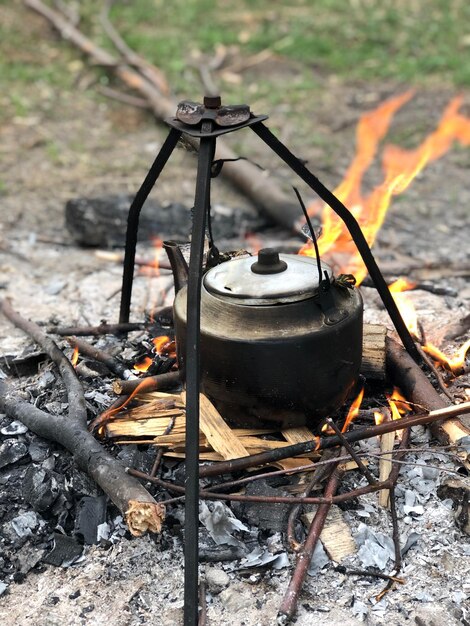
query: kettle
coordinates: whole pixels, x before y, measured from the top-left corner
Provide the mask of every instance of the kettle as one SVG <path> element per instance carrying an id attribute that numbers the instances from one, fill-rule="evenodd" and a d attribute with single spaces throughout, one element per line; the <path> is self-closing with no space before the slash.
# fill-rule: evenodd
<path id="1" fill-rule="evenodd" d="M 266 421 L 280 423 L 282 428 L 305 425 L 315 428 L 326 417 L 338 410 L 352 390 L 358 379 L 362 355 L 362 326 L 363 304 L 360 292 L 354 286 L 334 279 L 330 267 L 321 262 L 321 279 L 315 260 L 305 256 L 279 253 L 272 249 L 266 248 L 259 251 L 257 258 L 251 256 L 234 258 L 213 267 L 204 274 L 201 289 L 200 351 L 201 365 L 201 389 L 212 401 L 225 418 L 239 426 L 254 426 Z M 176 242 L 164 242 L 175 278 L 174 318 L 179 366 L 184 372 L 187 301 L 187 265 Z"/>

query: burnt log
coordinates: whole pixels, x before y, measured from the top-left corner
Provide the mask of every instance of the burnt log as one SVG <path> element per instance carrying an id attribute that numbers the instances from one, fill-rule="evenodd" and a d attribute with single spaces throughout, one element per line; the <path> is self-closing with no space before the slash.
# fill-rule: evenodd
<path id="1" fill-rule="evenodd" d="M 441 397 L 421 369 L 399 343 L 387 336 L 386 347 L 386 365 L 387 373 L 392 383 L 399 387 L 404 396 L 413 404 L 428 411 L 434 411 L 445 408 L 451 405 L 449 401 Z M 437 421 L 430 424 L 433 435 L 444 445 L 453 444 L 470 435 L 470 427 L 457 416 L 443 421 Z"/>

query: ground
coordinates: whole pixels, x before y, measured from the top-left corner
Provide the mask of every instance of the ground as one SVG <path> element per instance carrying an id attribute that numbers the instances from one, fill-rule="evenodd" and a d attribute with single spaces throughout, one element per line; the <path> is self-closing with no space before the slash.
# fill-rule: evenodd
<path id="1" fill-rule="evenodd" d="M 0 155 L 2 163 L 0 186 L 0 259 L 2 295 L 12 298 L 15 308 L 40 323 L 94 323 L 117 320 L 121 271 L 120 264 L 100 261 L 93 250 L 76 247 L 64 226 L 64 204 L 69 198 L 136 191 L 167 132 L 150 114 L 96 95 L 94 71 L 70 49 L 65 49 L 38 17 L 27 16 L 17 3 L 0 3 L 0 14 L 23 41 L 27 31 L 39 42 L 38 53 L 47 61 L 66 69 L 55 83 L 44 75 L 13 81 L 11 91 L 2 90 L 0 125 Z M 153 539 L 123 540 L 108 550 L 90 548 L 83 562 L 68 570 L 54 569 L 30 573 L 22 584 L 13 584 L 0 602 L 2 623 L 32 625 L 77 624 L 172 624 L 181 621 L 182 577 L 180 549 L 164 552 Z M 396 75 L 368 80 L 358 76 L 350 77 L 303 64 L 294 53 L 266 61 L 241 73 L 247 91 L 242 95 L 256 113 L 270 114 L 270 125 L 328 186 L 338 185 L 355 150 L 355 126 L 361 114 L 410 86 Z M 456 148 L 428 167 L 404 194 L 394 201 L 374 250 L 379 263 L 400 263 L 405 269 L 410 259 L 468 267 L 468 221 L 470 148 Z M 428 586 L 427 571 L 443 593 L 426 600 L 414 600 L 410 589 L 391 598 L 387 620 L 391 624 L 411 623 L 416 614 L 428 625 L 464 623 L 451 594 L 458 590 L 464 537 L 454 531 L 450 512 L 440 511 L 454 543 L 437 551 L 434 564 L 427 552 L 413 582 L 423 590 Z M 208 610 L 209 623 L 272 625 L 288 577 L 286 573 L 252 582 L 232 577 L 233 599 L 215 600 Z M 433 79 L 418 87 L 415 98 L 397 115 L 387 140 L 409 147 L 417 144 L 433 129 L 446 103 L 457 94 L 452 81 Z M 333 571 L 308 580 L 297 624 L 360 624 L 350 609 L 352 588 Z M 448 296 L 430 295 L 422 290 L 414 295 L 425 326 L 431 336 L 442 341 L 446 325 L 469 313 L 470 288 L 464 275 L 434 279 L 432 284 L 448 289 Z M 195 172 L 195 156 L 179 150 L 152 196 L 162 202 L 177 201 L 191 207 Z M 233 137 L 233 149 L 262 163 L 289 189 L 289 175 L 246 131 L 242 138 Z M 12 354 L 30 343 L 7 322 L 0 318 L 0 354 Z M 133 303 L 133 318 L 140 319 L 150 300 L 148 278 L 138 278 Z M 243 197 L 224 183 L 217 183 L 214 200 L 232 208 L 245 204 Z M 34 52 L 9 41 L 9 54 L 18 65 L 30 63 Z M 381 318 L 372 290 L 363 289 L 371 320 Z M 376 166 L 365 182 L 370 189 L 381 177 Z M 370 589 L 361 582 L 356 595 L 363 600 L 372 595 Z M 369 624 L 384 623 L 380 611 L 370 614 Z M 464 86 L 465 102 L 469 113 L 470 96 Z M 388 528 L 385 514 L 376 521 Z M 396 597 L 404 601 L 406 608 L 402 613 Z M 272 97 L 273 84 L 278 86 L 277 97 Z M 380 583 L 373 582 L 373 593 L 380 589 Z M 290 87 L 287 103 L 281 96 Z M 329 612 L 318 610 L 319 601 Z"/>

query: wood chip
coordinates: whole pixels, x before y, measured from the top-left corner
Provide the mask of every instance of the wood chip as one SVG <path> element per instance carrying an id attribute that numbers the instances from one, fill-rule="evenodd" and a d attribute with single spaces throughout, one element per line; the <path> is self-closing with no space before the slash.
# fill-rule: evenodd
<path id="1" fill-rule="evenodd" d="M 332 505 L 329 512 L 325 525 L 320 535 L 320 539 L 329 557 L 335 562 L 340 563 L 345 558 L 355 553 L 357 548 L 348 525 L 344 521 L 341 510 L 337 505 Z M 302 516 L 302 519 L 309 527 L 316 512 L 309 512 Z"/>

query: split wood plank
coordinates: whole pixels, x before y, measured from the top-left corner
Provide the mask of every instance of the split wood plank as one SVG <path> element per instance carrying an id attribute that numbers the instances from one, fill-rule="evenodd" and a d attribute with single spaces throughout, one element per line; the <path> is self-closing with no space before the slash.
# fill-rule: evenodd
<path id="1" fill-rule="evenodd" d="M 384 380 L 386 372 L 386 338 L 387 330 L 385 326 L 373 324 L 364 324 L 363 329 L 363 349 L 362 362 L 360 372 L 367 378 Z"/>
<path id="2" fill-rule="evenodd" d="M 222 456 L 226 460 L 237 458 L 250 455 L 248 451 L 238 438 L 234 435 L 232 431 L 215 407 L 204 394 L 200 394 L 200 430 L 203 432 L 212 448 Z"/>
<path id="3" fill-rule="evenodd" d="M 357 548 L 349 527 L 344 520 L 342 514 L 341 509 L 336 505 L 332 505 L 329 512 L 325 525 L 320 535 L 320 539 L 329 557 L 335 562 L 339 563 L 345 558 L 355 553 Z M 302 516 L 303 520 L 309 527 L 316 512 L 311 511 Z"/>
<path id="4" fill-rule="evenodd" d="M 107 437 L 139 437 L 152 435 L 155 436 L 162 435 L 171 423 L 172 417 L 164 418 L 150 418 L 146 420 L 114 420 L 106 424 L 105 428 Z M 180 431 L 184 433 L 185 425 L 185 416 L 176 416 L 173 428 L 176 432 Z"/>
<path id="5" fill-rule="evenodd" d="M 301 427 L 294 427 L 282 430 L 281 433 L 285 439 L 289 444 L 304 443 L 302 442 L 313 441 L 314 437 L 313 433 L 305 426 Z"/>

